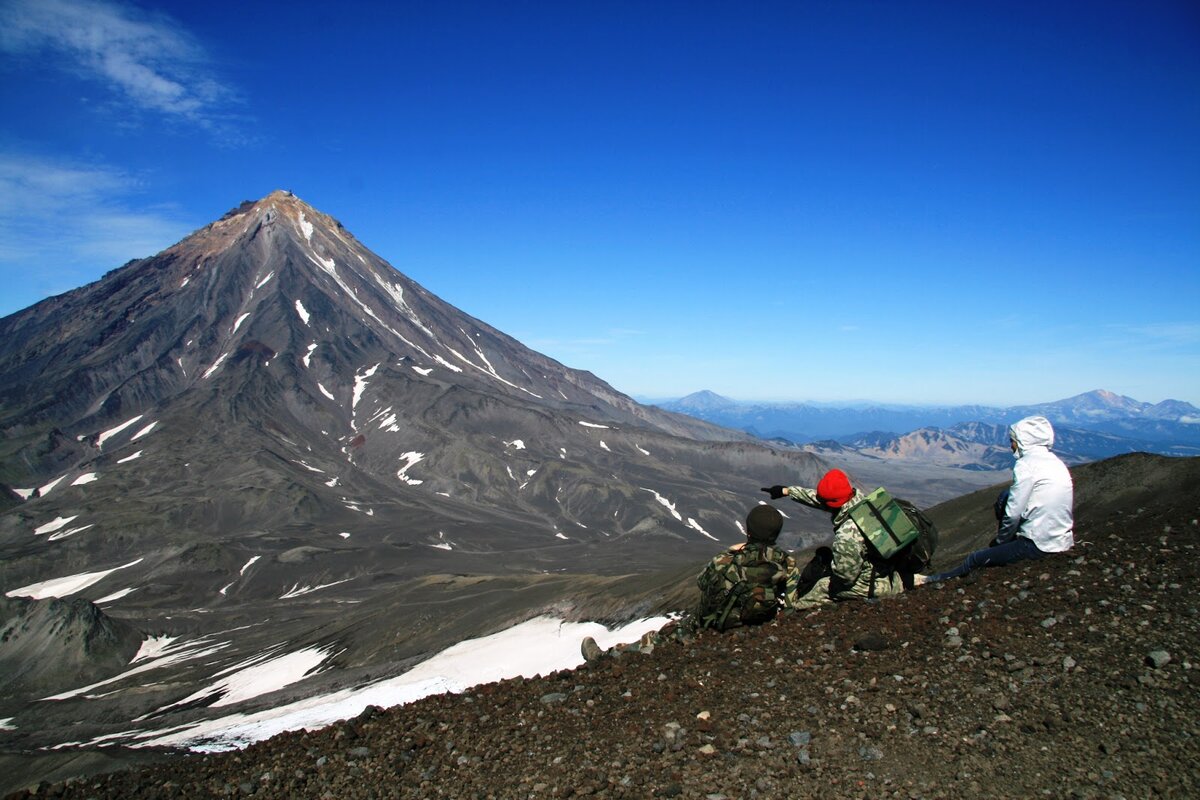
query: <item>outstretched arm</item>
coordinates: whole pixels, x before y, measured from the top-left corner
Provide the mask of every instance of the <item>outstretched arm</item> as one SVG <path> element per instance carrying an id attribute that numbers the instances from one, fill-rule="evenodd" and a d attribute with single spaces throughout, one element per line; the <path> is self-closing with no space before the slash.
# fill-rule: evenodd
<path id="1" fill-rule="evenodd" d="M 788 497 L 799 503 L 824 510 L 826 506 L 818 499 L 816 491 L 807 487 L 776 485 L 771 487 L 762 487 L 762 491 L 767 492 L 772 499 L 779 499 L 783 497 Z"/>

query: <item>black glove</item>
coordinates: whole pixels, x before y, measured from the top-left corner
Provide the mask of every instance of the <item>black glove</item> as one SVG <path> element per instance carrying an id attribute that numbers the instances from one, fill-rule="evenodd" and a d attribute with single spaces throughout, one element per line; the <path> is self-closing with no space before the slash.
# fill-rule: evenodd
<path id="1" fill-rule="evenodd" d="M 779 499 L 785 496 L 784 491 L 786 487 L 782 485 L 776 485 L 769 487 L 761 487 L 761 491 L 769 493 L 771 499 Z"/>

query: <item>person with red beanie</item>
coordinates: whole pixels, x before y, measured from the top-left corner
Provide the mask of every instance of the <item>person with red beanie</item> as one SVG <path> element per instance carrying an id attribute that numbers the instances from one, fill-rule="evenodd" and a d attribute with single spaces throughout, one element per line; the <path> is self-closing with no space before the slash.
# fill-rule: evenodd
<path id="1" fill-rule="evenodd" d="M 820 576 L 795 603 L 795 608 L 804 609 L 839 600 L 877 598 L 896 595 L 905 591 L 900 573 L 882 568 L 870 558 L 870 546 L 849 515 L 849 508 L 862 499 L 862 495 L 852 484 L 845 472 L 833 468 L 821 478 L 815 489 L 798 486 L 777 485 L 763 488 L 773 500 L 788 497 L 801 504 L 830 512 L 834 529 L 832 548 L 819 548 L 813 560 L 804 571 L 806 577 Z"/>

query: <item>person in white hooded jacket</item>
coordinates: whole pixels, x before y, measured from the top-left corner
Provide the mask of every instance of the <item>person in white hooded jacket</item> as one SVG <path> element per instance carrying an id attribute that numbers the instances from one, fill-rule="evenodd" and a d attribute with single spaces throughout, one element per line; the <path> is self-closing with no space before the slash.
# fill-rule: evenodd
<path id="1" fill-rule="evenodd" d="M 979 567 L 998 566 L 1024 560 L 1038 559 L 1050 554 L 1069 550 L 1073 545 L 1073 483 L 1066 465 L 1050 450 L 1054 442 L 1054 431 L 1049 421 L 1043 416 L 1031 416 L 1014 423 L 1009 429 L 1011 447 L 1016 457 L 1012 483 L 1008 490 L 1002 513 L 998 512 L 999 526 L 997 535 L 991 546 L 973 553 L 957 568 L 939 574 L 914 576 L 914 584 L 919 585 L 961 577 Z"/>

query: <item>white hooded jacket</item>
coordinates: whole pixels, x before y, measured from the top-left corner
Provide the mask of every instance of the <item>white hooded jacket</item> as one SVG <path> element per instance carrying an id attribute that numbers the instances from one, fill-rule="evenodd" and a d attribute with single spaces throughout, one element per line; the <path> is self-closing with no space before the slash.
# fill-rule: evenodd
<path id="1" fill-rule="evenodd" d="M 1029 539 L 1043 552 L 1050 553 L 1068 551 L 1073 545 L 1073 483 L 1067 467 L 1050 449 L 1054 442 L 1053 428 L 1045 417 L 1031 416 L 1014 423 L 1009 429 L 1009 435 L 1017 446 L 1013 477 L 1004 517 L 997 538 L 1001 543 L 1019 535 Z"/>

